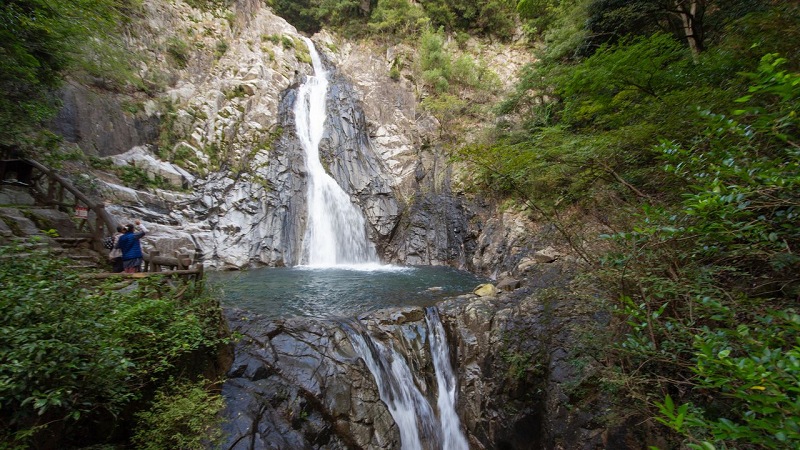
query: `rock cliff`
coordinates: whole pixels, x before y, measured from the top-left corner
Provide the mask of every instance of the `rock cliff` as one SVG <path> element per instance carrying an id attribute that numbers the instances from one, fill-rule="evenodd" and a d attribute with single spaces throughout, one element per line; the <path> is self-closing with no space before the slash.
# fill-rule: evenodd
<path id="1" fill-rule="evenodd" d="M 298 248 L 305 222 L 305 167 L 294 132 L 291 110 L 295 88 L 311 70 L 307 49 L 298 32 L 259 1 L 239 0 L 227 11 L 201 11 L 181 2 L 145 1 L 143 23 L 130 34 L 128 44 L 143 57 L 139 75 L 147 88 L 142 92 L 117 92 L 98 82 L 89 85 L 72 81 L 62 92 L 64 107 L 52 127 L 88 155 L 113 158 L 116 167 L 83 174 L 122 222 L 137 216 L 152 224 L 150 245 L 171 252 L 196 253 L 211 268 L 294 265 L 298 262 Z M 361 208 L 370 226 L 370 236 L 386 262 L 449 265 L 485 272 L 513 270 L 502 254 L 503 244 L 496 248 L 481 244 L 497 240 L 483 237 L 483 224 L 494 211 L 453 188 L 451 166 L 436 140 L 439 123 L 419 107 L 419 88 L 406 78 L 390 79 L 388 70 L 396 53 L 411 50 L 393 47 L 384 53 L 369 44 L 348 42 L 324 31 L 313 38 L 332 74 L 328 102 L 328 122 L 320 151 L 330 173 Z M 131 189 L 113 175 L 133 166 L 158 183 Z M 511 83 L 510 70 L 526 60 L 507 49 L 494 51 L 490 58 L 503 58 L 506 81 Z M 509 227 L 527 226 L 523 216 Z"/>

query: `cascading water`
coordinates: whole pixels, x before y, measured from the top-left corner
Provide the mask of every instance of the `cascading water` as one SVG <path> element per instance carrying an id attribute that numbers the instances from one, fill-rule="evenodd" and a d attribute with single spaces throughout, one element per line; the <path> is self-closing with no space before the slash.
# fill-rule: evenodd
<path id="1" fill-rule="evenodd" d="M 456 377 L 450 362 L 450 355 L 445 333 L 437 308 L 426 308 L 426 322 L 429 330 L 430 340 L 430 349 L 436 373 L 438 392 L 437 403 L 441 424 L 443 443 L 443 449 L 452 450 L 468 450 L 468 444 L 461 430 L 460 420 L 455 410 L 456 392 Z"/>
<path id="2" fill-rule="evenodd" d="M 426 308 L 426 322 L 437 383 L 437 402 L 438 417 L 434 412 L 432 406 L 415 383 L 411 370 L 402 354 L 398 353 L 392 345 L 387 346 L 372 338 L 357 322 L 348 331 L 355 350 L 361 356 L 375 379 L 381 399 L 387 406 L 400 432 L 402 450 L 440 449 L 445 450 L 468 450 L 467 440 L 461 430 L 459 419 L 455 411 L 455 376 L 450 364 L 449 353 L 443 327 L 435 308 Z"/>
<path id="3" fill-rule="evenodd" d="M 368 239 L 366 233 L 365 221 L 361 212 L 351 201 L 349 196 L 325 170 L 319 158 L 319 144 L 323 135 L 326 118 L 326 100 L 328 80 L 319 55 L 310 39 L 304 38 L 311 56 L 314 72 L 298 89 L 294 110 L 297 134 L 305 151 L 308 176 L 307 202 L 308 206 L 307 225 L 303 241 L 301 263 L 311 266 L 355 265 L 379 262 L 374 246 Z"/>

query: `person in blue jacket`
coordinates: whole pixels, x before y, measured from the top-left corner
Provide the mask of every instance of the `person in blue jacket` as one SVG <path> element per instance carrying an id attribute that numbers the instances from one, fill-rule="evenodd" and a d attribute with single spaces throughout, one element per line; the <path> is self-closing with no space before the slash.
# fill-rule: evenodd
<path id="1" fill-rule="evenodd" d="M 143 255 L 141 247 L 140 239 L 146 234 L 147 230 L 138 219 L 134 222 L 140 231 L 134 232 L 135 228 L 133 223 L 126 225 L 124 234 L 118 239 L 117 246 L 122 252 L 122 262 L 125 273 L 133 273 L 140 272 L 143 261 Z"/>

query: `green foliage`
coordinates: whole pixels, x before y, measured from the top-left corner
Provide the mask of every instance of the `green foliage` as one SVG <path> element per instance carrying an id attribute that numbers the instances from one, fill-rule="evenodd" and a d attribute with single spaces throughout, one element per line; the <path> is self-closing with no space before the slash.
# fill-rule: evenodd
<path id="1" fill-rule="evenodd" d="M 293 45 L 296 50 L 296 56 L 298 60 L 312 66 L 312 60 L 310 50 L 305 42 L 305 41 L 295 38 Z"/>
<path id="2" fill-rule="evenodd" d="M 228 8 L 231 4 L 231 0 L 183 0 L 191 7 L 205 11 L 214 11 Z"/>
<path id="3" fill-rule="evenodd" d="M 782 71 L 783 60 L 767 54 L 755 73 L 746 75 L 753 83 L 734 114 L 739 120 L 706 112 L 702 114 L 708 129 L 684 146 L 668 141 L 661 145 L 667 169 L 682 181 L 683 199 L 677 208 L 650 207 L 636 223 L 632 231 L 616 236 L 630 251 L 610 256 L 607 261 L 616 277 L 623 276 L 621 316 L 626 318 L 629 332 L 620 349 L 628 362 L 661 382 L 653 382 L 672 395 L 657 403 L 663 422 L 701 449 L 713 445 L 754 448 L 788 448 L 800 441 L 800 319 L 794 307 L 800 288 L 796 275 L 800 269 L 800 259 L 794 251 L 800 243 L 800 153 L 795 146 L 799 133 L 797 109 L 800 105 L 800 75 Z M 693 390 L 677 389 L 677 385 L 692 386 Z"/>
<path id="4" fill-rule="evenodd" d="M 526 33 L 530 36 L 535 37 L 541 35 L 558 16 L 557 12 L 557 8 L 560 2 L 557 0 L 521 0 L 517 2 L 516 9 L 520 17 L 524 22 L 524 26 Z"/>
<path id="5" fill-rule="evenodd" d="M 733 95 L 719 87 L 736 85 L 734 81 L 720 79 L 712 74 L 729 69 L 727 60 L 710 58 L 695 65 L 682 45 L 667 35 L 656 34 L 646 37 L 622 41 L 617 45 L 604 47 L 579 63 L 545 63 L 525 68 L 515 92 L 497 108 L 500 114 L 514 114 L 522 119 L 518 124 L 506 122 L 490 146 L 466 147 L 457 156 L 477 163 L 485 173 L 478 179 L 507 193 L 514 191 L 536 202 L 545 209 L 556 204 L 590 202 L 596 205 L 600 198 L 627 198 L 654 195 L 667 196 L 672 190 L 663 187 L 677 182 L 673 176 L 660 171 L 658 157 L 661 153 L 654 148 L 660 137 L 677 143 L 690 142 L 702 126 L 695 119 L 695 106 L 701 102 L 711 106 L 730 104 Z"/>
<path id="6" fill-rule="evenodd" d="M 641 120 L 643 114 L 650 114 L 653 109 L 662 107 L 661 103 L 669 100 L 667 94 L 682 88 L 682 84 L 686 84 L 690 61 L 688 53 L 677 41 L 664 34 L 655 34 L 647 37 L 624 42 L 616 46 L 604 46 L 580 64 L 576 66 L 562 79 L 556 93 L 569 101 L 565 102 L 564 119 L 567 123 L 591 122 L 593 127 L 617 127 L 635 120 Z M 669 104 L 663 106 L 671 109 L 683 106 Z"/>
<path id="7" fill-rule="evenodd" d="M 363 23 L 368 17 L 369 11 L 364 9 L 364 2 L 357 0 L 320 0 L 319 8 L 315 13 L 315 17 L 322 21 L 327 25 L 331 27 L 341 29 L 347 34 L 355 35 L 359 31 L 363 30 Z"/>
<path id="8" fill-rule="evenodd" d="M 229 47 L 228 43 L 224 40 L 220 39 L 216 41 L 214 50 L 214 54 L 215 58 L 219 59 L 220 58 L 226 53 Z"/>
<path id="9" fill-rule="evenodd" d="M 420 67 L 423 73 L 423 78 L 427 84 L 433 88 L 435 92 L 440 93 L 446 92 L 449 88 L 449 81 L 451 74 L 451 58 L 444 46 L 444 38 L 442 33 L 428 29 L 422 35 L 420 39 L 420 48 L 419 61 Z"/>
<path id="10" fill-rule="evenodd" d="M 428 27 L 429 20 L 422 8 L 415 4 L 410 3 L 408 0 L 378 0 L 377 6 L 371 15 L 369 23 L 369 28 L 371 32 L 377 35 L 406 36 L 411 36 L 418 35 L 420 32 Z"/>
<path id="11" fill-rule="evenodd" d="M 450 32 L 463 31 L 469 31 L 506 40 L 513 36 L 517 15 L 514 2 L 503 0 L 486 0 L 482 1 L 454 0 L 449 1 L 439 0 L 425 0 L 420 2 L 434 26 L 441 27 Z"/>
<path id="12" fill-rule="evenodd" d="M 190 54 L 190 46 L 184 41 L 177 37 L 170 37 L 167 41 L 167 56 L 180 68 L 184 68 L 187 66 Z"/>
<path id="13" fill-rule="evenodd" d="M 317 12 L 319 2 L 314 0 L 271 0 L 270 3 L 276 14 L 284 18 L 301 31 L 311 34 L 318 32 L 322 27 L 322 23 Z"/>
<path id="14" fill-rule="evenodd" d="M 136 288 L 123 293 L 102 285 L 93 285 L 65 266 L 67 262 L 44 253 L 27 253 L 26 264 L 19 264 L 16 255 L 23 251 L 23 247 L 7 246 L 0 249 L 0 403 L 0 439 L 16 447 L 36 446 L 39 441 L 55 433 L 63 433 L 63 444 L 68 445 L 72 439 L 85 445 L 89 440 L 82 433 L 97 420 L 108 422 L 109 417 L 119 417 L 136 399 L 177 370 L 176 364 L 184 357 L 199 349 L 211 350 L 220 342 L 218 305 L 205 296 L 182 300 L 178 289 L 159 280 L 140 280 Z"/>
<path id="15" fill-rule="evenodd" d="M 797 56 L 797 6 L 734 1 L 715 4 L 704 19 L 714 21 L 713 46 L 694 59 L 681 39 L 654 30 L 667 23 L 637 22 L 655 2 L 578 1 L 518 3 L 523 19 L 530 21 L 534 11 L 551 14 L 540 32 L 546 41 L 539 63 L 526 67 L 514 93 L 497 108 L 501 124 L 486 139 L 457 150 L 455 157 L 472 162 L 470 176 L 478 190 L 518 198 L 565 230 L 568 225 L 558 214 L 573 204 L 595 214 L 613 229 L 622 229 L 597 274 L 604 286 L 618 295 L 615 307 L 619 343 L 607 357 L 618 364 L 608 370 L 634 401 L 626 407 L 641 407 L 679 434 L 689 448 L 795 448 L 798 441 L 798 341 L 797 312 L 800 230 L 798 115 L 800 80 L 796 58 L 785 60 L 769 54 L 759 63 L 755 56 L 778 48 Z M 607 26 L 619 26 L 613 39 L 587 40 L 587 23 L 602 19 Z M 727 116 L 710 111 L 731 111 Z"/>
<path id="16" fill-rule="evenodd" d="M 0 5 L 0 104 L 0 145 L 26 147 L 41 145 L 41 141 L 50 139 L 42 132 L 41 124 L 55 113 L 58 106 L 50 93 L 60 85 L 64 71 L 82 69 L 96 76 L 124 79 L 131 58 L 123 58 L 115 48 L 113 30 L 119 30 L 125 14 L 137 4 L 128 0 L 77 0 L 57 2 L 41 0 L 9 0 Z M 104 39 L 94 39 L 101 35 Z"/>
<path id="17" fill-rule="evenodd" d="M 136 188 L 145 188 L 149 187 L 156 188 L 163 188 L 168 186 L 169 184 L 164 178 L 159 175 L 151 175 L 143 169 L 132 165 L 127 165 L 123 166 L 114 166 L 115 171 L 121 180 L 128 186 Z"/>
<path id="18" fill-rule="evenodd" d="M 451 65 L 451 77 L 453 81 L 461 85 L 473 88 L 478 88 L 481 80 L 481 76 L 480 69 L 471 56 L 467 55 L 460 55 Z"/>
<path id="19" fill-rule="evenodd" d="M 12 442 L 32 431 L 43 432 L 52 420 L 65 421 L 67 426 L 74 424 L 83 416 L 100 409 L 115 415 L 135 395 L 124 387 L 130 365 L 120 339 L 107 331 L 108 316 L 112 316 L 112 307 L 103 296 L 90 295 L 82 290 L 77 275 L 63 269 L 64 261 L 43 257 L 29 257 L 26 264 L 16 264 L 11 256 L 13 249 L 0 249 L 0 308 L 2 315 L 0 330 L 0 393 L 3 413 L 0 418 L 4 430 L 3 439 Z M 52 276 L 59 272 L 58 282 Z"/>
<path id="20" fill-rule="evenodd" d="M 441 138 L 445 140 L 453 140 L 459 133 L 460 129 L 455 123 L 459 118 L 463 116 L 467 105 L 466 101 L 450 94 L 445 93 L 435 96 L 430 96 L 422 101 L 422 106 L 434 116 L 439 121 L 440 127 Z"/>
<path id="21" fill-rule="evenodd" d="M 176 383 L 171 379 L 157 393 L 150 409 L 137 414 L 138 424 L 133 440 L 139 449 L 146 450 L 214 448 L 222 440 L 221 419 L 220 413 L 224 406 L 224 402 L 220 394 L 209 391 L 206 380 Z"/>

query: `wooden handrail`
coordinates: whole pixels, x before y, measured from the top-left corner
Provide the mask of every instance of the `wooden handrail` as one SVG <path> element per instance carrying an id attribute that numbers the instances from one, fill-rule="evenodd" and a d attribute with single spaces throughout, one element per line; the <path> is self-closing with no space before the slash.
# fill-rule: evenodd
<path id="1" fill-rule="evenodd" d="M 180 258 L 172 258 L 168 256 L 164 256 L 160 255 L 158 251 L 154 251 L 151 253 L 142 253 L 143 256 L 142 259 L 152 264 L 156 264 L 160 266 L 181 267 L 189 267 L 192 263 L 192 259 L 187 256 L 184 256 Z"/>
<path id="2" fill-rule="evenodd" d="M 93 201 L 81 191 L 76 188 L 68 181 L 46 166 L 34 160 L 29 159 L 25 159 L 25 161 L 61 185 L 71 193 L 74 197 L 87 205 L 105 225 L 109 235 L 115 231 L 116 224 L 112 217 L 105 209 L 104 205 Z M 96 230 L 95 237 L 98 241 L 103 238 L 101 230 Z"/>

